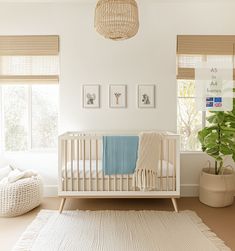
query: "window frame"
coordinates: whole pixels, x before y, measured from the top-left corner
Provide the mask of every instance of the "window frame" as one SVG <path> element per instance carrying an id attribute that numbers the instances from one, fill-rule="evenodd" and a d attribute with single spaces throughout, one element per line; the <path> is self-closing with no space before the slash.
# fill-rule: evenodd
<path id="1" fill-rule="evenodd" d="M 21 85 L 28 89 L 26 90 L 27 94 L 27 143 L 27 149 L 24 151 L 9 151 L 5 150 L 5 144 L 4 123 L 4 112 L 3 103 L 4 101 L 2 87 L 5 85 L 0 85 L 0 121 L 1 119 L 0 128 L 0 153 L 14 154 L 21 153 L 54 153 L 57 151 L 57 147 L 53 148 L 32 148 L 32 91 L 33 85 L 27 85 L 23 84 Z M 57 131 L 57 136 L 58 134 L 58 129 Z M 59 85 L 56 87 L 59 88 Z M 59 112 L 58 110 L 58 114 L 59 116 Z"/>

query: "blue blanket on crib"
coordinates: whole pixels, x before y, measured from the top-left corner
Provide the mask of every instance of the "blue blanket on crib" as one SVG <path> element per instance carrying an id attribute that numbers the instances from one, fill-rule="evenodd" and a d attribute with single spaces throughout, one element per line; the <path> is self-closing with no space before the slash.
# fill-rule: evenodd
<path id="1" fill-rule="evenodd" d="M 130 174 L 134 173 L 136 166 L 137 156 L 139 137 L 137 136 L 103 136 L 103 160 L 102 162 L 103 168 L 105 175 L 126 174 Z"/>

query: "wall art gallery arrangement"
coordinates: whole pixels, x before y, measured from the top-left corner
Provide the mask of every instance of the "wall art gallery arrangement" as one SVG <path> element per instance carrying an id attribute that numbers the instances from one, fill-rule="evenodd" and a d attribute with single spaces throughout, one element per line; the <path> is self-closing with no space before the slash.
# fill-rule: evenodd
<path id="1" fill-rule="evenodd" d="M 136 100 L 138 109 L 139 108 L 155 108 L 156 101 L 155 100 L 155 91 L 156 93 L 155 85 L 151 84 L 152 85 L 138 85 L 137 88 L 137 95 Z M 126 108 L 127 106 L 127 85 L 109 85 L 109 108 Z M 83 85 L 82 95 L 83 95 L 82 101 L 83 105 L 83 108 L 100 108 L 100 85 Z"/>

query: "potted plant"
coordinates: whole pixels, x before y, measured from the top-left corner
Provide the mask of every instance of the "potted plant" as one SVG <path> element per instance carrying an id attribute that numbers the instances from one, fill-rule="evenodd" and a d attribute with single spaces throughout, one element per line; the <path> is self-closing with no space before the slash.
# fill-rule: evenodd
<path id="1" fill-rule="evenodd" d="M 226 112 L 220 111 L 216 112 L 214 111 L 209 113 L 211 114 L 207 119 L 209 125 L 200 131 L 198 133 L 198 137 L 201 144 L 203 152 L 205 152 L 214 159 L 214 167 L 204 168 L 201 173 L 200 178 L 200 185 L 199 198 L 201 202 L 210 206 L 215 207 L 222 207 L 227 206 L 232 204 L 234 199 L 235 185 L 235 176 L 234 171 L 232 167 L 224 166 L 224 161 L 226 156 L 231 156 L 234 163 L 235 161 L 235 99 L 233 99 L 233 110 L 230 112 Z"/>

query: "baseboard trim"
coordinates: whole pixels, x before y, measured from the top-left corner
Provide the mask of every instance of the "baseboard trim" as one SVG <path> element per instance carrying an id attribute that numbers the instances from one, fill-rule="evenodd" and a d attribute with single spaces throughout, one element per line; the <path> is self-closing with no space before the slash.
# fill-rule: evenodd
<path id="1" fill-rule="evenodd" d="M 199 185 L 197 184 L 181 184 L 181 197 L 197 197 L 199 194 Z M 44 197 L 56 197 L 58 194 L 58 186 L 56 185 L 45 185 L 44 188 Z"/>
<path id="2" fill-rule="evenodd" d="M 199 195 L 199 185 L 197 184 L 181 184 L 181 197 L 198 197 Z"/>
<path id="3" fill-rule="evenodd" d="M 54 197 L 58 196 L 58 186 L 56 185 L 44 185 L 44 189 L 43 194 L 44 197 Z"/>

